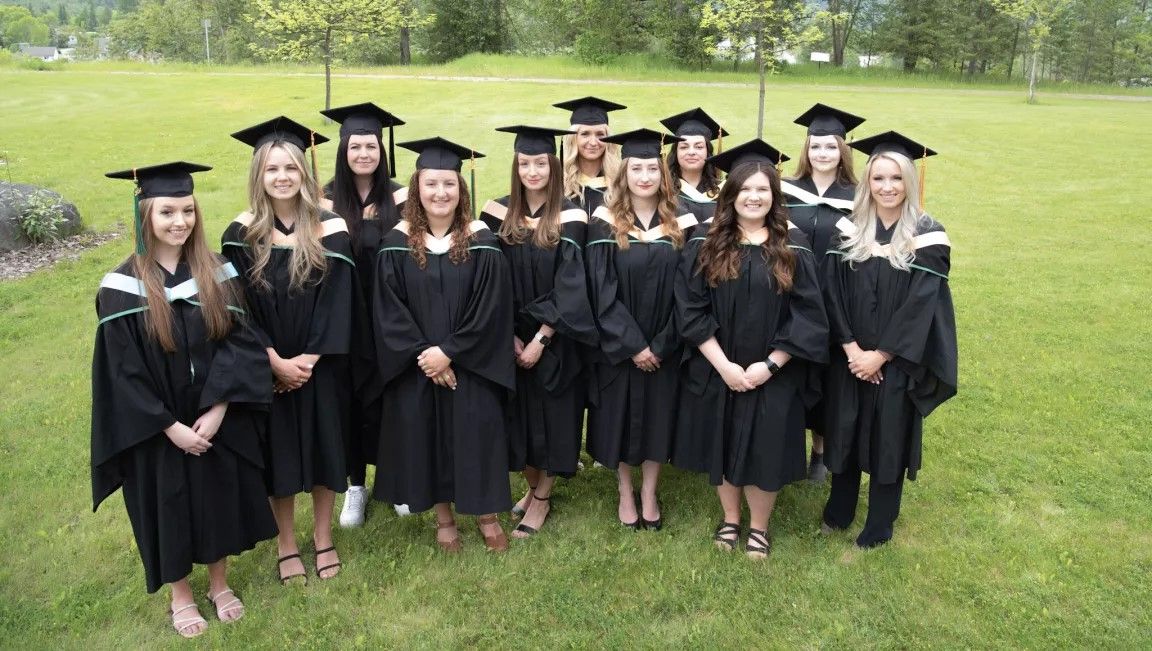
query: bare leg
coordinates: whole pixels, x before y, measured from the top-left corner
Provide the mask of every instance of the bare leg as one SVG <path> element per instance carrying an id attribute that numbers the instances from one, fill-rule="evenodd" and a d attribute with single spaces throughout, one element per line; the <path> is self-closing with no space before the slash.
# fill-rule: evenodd
<path id="1" fill-rule="evenodd" d="M 618 481 L 618 517 L 621 523 L 630 526 L 638 523 L 639 518 L 634 497 L 634 491 L 631 471 L 632 467 L 622 462 L 617 467 Z"/>
<path id="2" fill-rule="evenodd" d="M 661 466 L 660 462 L 652 461 L 646 461 L 641 465 L 642 477 L 641 499 L 643 519 L 650 521 L 656 521 L 661 519 L 661 514 L 657 498 L 657 488 Z"/>
<path id="3" fill-rule="evenodd" d="M 750 541 L 752 537 L 752 529 L 765 532 L 763 541 L 754 541 L 758 544 L 765 543 L 770 550 L 771 537 L 768 531 L 768 524 L 773 511 L 778 492 L 770 492 L 764 491 L 754 486 L 749 485 L 744 487 L 745 498 L 749 505 L 750 517 Z M 764 558 L 769 554 L 765 551 L 759 552 L 748 550 L 747 555 L 754 558 Z"/>
<path id="4" fill-rule="evenodd" d="M 202 619 L 195 602 L 191 587 L 186 577 L 170 584 L 172 593 L 171 607 L 173 626 L 182 637 L 194 637 L 204 632 L 207 627 L 206 621 Z"/>
<path id="5" fill-rule="evenodd" d="M 224 622 L 236 621 L 245 615 L 244 605 L 229 588 L 227 582 L 227 557 L 208 565 L 209 585 L 208 596 L 215 606 L 218 618 Z"/>
<path id="6" fill-rule="evenodd" d="M 300 553 L 296 540 L 294 528 L 294 512 L 295 496 L 270 498 L 270 503 L 278 528 L 277 545 L 279 558 Z M 305 574 L 305 568 L 300 558 L 293 558 L 280 564 L 279 570 L 281 578 L 288 576 Z"/>
<path id="7" fill-rule="evenodd" d="M 816 454 L 823 454 L 824 448 L 824 437 L 820 435 L 813 433 L 812 436 L 812 452 Z"/>
<path id="8" fill-rule="evenodd" d="M 317 485 L 313 488 L 312 492 L 314 516 L 314 529 L 313 538 L 316 551 L 333 547 L 332 534 L 332 521 L 335 493 L 327 487 Z M 339 562 L 339 556 L 335 549 L 317 555 L 316 564 L 318 568 L 325 567 Z M 327 568 L 319 576 L 323 579 L 332 578 L 340 572 L 340 566 Z"/>
<path id="9" fill-rule="evenodd" d="M 526 466 L 522 474 L 528 485 L 528 489 L 523 497 L 514 506 L 522 512 L 527 511 L 532 500 L 533 487 L 537 487 L 540 477 L 547 474 L 537 469 L 530 466 Z M 544 496 L 548 493 L 540 493 Z"/>
<path id="10" fill-rule="evenodd" d="M 739 541 L 741 517 L 741 489 L 724 480 L 722 484 L 715 488 L 724 513 L 722 523 L 718 526 L 717 531 L 714 535 L 716 546 L 725 551 L 730 551 L 735 548 Z M 726 527 L 726 524 L 736 525 L 736 528 Z"/>
<path id="11" fill-rule="evenodd" d="M 534 495 L 541 499 L 534 499 L 530 502 L 521 524 L 534 530 L 539 531 L 546 519 L 551 509 L 551 504 L 549 500 L 555 481 L 555 477 L 542 472 L 538 476 Z M 514 530 L 512 536 L 519 538 L 525 538 L 532 534 L 522 531 Z"/>
<path id="12" fill-rule="evenodd" d="M 437 533 L 437 541 L 445 544 L 449 544 L 459 540 L 458 530 L 455 523 L 453 510 L 450 503 L 438 503 L 433 506 L 438 524 Z M 450 525 L 444 526 L 446 523 L 451 523 Z"/>

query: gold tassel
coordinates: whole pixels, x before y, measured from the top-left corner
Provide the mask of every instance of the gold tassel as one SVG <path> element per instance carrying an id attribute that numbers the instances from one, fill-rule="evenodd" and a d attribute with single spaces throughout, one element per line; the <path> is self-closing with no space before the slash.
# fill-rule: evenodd
<path id="1" fill-rule="evenodd" d="M 921 159 L 919 198 L 921 212 L 925 210 L 926 175 L 927 165 L 927 148 L 925 148 L 924 155 Z"/>

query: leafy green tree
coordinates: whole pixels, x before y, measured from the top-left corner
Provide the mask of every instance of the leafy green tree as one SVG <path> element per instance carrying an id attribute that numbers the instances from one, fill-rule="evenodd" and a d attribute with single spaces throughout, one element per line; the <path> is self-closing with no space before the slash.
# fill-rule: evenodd
<path id="1" fill-rule="evenodd" d="M 498 53 L 509 51 L 511 47 L 510 20 L 504 0 L 430 0 L 429 12 L 435 15 L 426 35 L 426 47 L 431 60 L 440 62 L 452 60 L 473 52 Z"/>
<path id="2" fill-rule="evenodd" d="M 1037 66 L 1041 52 L 1051 34 L 1052 26 L 1070 7 L 1072 0 L 992 0 L 995 6 L 1003 13 L 1021 22 L 1026 27 L 1031 47 L 1031 66 L 1027 99 L 1028 103 L 1036 103 L 1035 90 L 1037 78 Z"/>

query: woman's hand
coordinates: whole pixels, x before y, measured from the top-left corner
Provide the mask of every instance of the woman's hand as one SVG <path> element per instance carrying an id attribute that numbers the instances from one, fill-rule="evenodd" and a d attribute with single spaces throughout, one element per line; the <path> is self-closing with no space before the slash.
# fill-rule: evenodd
<path id="1" fill-rule="evenodd" d="M 643 371 L 648 372 L 653 372 L 660 367 L 660 359 L 652 353 L 650 346 L 646 348 L 632 357 L 632 360 L 637 367 Z"/>
<path id="2" fill-rule="evenodd" d="M 857 379 L 875 384 L 879 384 L 883 379 L 882 368 L 888 359 L 883 354 L 877 351 L 862 351 L 858 354 L 849 358 L 849 369 Z"/>
<path id="3" fill-rule="evenodd" d="M 275 390 L 280 393 L 300 388 L 310 379 L 314 362 L 319 357 L 314 355 L 300 355 L 290 359 L 284 359 L 272 348 L 267 349 L 275 381 Z"/>
<path id="4" fill-rule="evenodd" d="M 514 336 L 514 355 L 518 358 L 524 352 L 525 344 L 518 337 Z"/>
<path id="5" fill-rule="evenodd" d="M 523 351 L 517 356 L 517 364 L 523 368 L 530 369 L 538 363 L 544 349 L 543 345 L 534 339 L 525 345 Z"/>
<path id="6" fill-rule="evenodd" d="M 422 352 L 417 358 L 418 364 L 428 378 L 434 378 L 447 370 L 452 360 L 444 354 L 439 346 L 433 346 Z"/>
<path id="7" fill-rule="evenodd" d="M 206 441 L 210 441 L 216 434 L 219 428 L 228 408 L 228 402 L 223 402 L 215 404 L 195 421 L 191 427 L 194 432 Z"/>
<path id="8" fill-rule="evenodd" d="M 457 380 L 454 371 L 449 367 L 442 373 L 432 378 L 432 380 L 436 385 L 454 390 L 457 388 Z"/>
<path id="9" fill-rule="evenodd" d="M 761 386 L 774 376 L 765 362 L 762 361 L 751 364 L 744 372 L 744 379 L 754 388 Z"/>
<path id="10" fill-rule="evenodd" d="M 198 456 L 212 447 L 212 444 L 191 428 L 178 421 L 164 430 L 169 439 L 179 448 L 188 454 L 192 454 Z"/>
<path id="11" fill-rule="evenodd" d="M 736 392 L 743 392 L 756 388 L 745 378 L 745 369 L 737 363 L 727 361 L 720 364 L 717 368 L 717 370 L 730 390 Z"/>

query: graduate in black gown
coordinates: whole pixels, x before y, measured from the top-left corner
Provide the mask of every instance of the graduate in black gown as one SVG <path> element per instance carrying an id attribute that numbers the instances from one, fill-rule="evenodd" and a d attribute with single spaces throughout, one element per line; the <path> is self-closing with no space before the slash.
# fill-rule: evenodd
<path id="1" fill-rule="evenodd" d="M 957 345 L 954 312 L 949 286 L 950 244 L 943 225 L 923 212 L 918 194 L 921 186 L 913 161 L 936 153 L 893 131 L 855 142 L 852 146 L 870 155 L 851 220 L 840 220 L 841 240 L 828 250 L 824 288 L 832 339 L 840 348 L 832 350 L 831 367 L 824 389 L 826 462 L 833 475 L 822 527 L 824 534 L 848 528 L 854 519 L 862 471 L 870 474 L 868 515 L 855 544 L 866 548 L 883 544 L 891 538 L 900 507 L 904 477 L 914 481 L 921 466 L 923 419 L 957 391 Z"/>
<path id="2" fill-rule="evenodd" d="M 667 166 L 678 188 L 682 208 L 690 212 L 702 223 L 711 218 L 716 208 L 716 198 L 723 184 L 721 173 L 709 159 L 714 154 L 712 141 L 730 135 L 713 118 L 699 107 L 661 120 L 662 124 L 681 139 L 667 154 Z"/>
<path id="3" fill-rule="evenodd" d="M 818 264 L 824 264 L 827 247 L 837 233 L 836 225 L 840 218 L 851 213 L 856 189 L 856 179 L 853 169 L 852 151 L 845 142 L 846 134 L 863 123 L 865 119 L 823 104 L 817 103 L 793 122 L 807 127 L 807 134 L 795 176 L 781 181 L 781 187 L 786 197 L 791 221 L 807 236 Z M 819 403 L 809 409 L 806 418 L 807 427 L 812 431 L 812 451 L 809 463 L 808 478 L 815 483 L 825 482 L 828 468 L 823 464 L 822 407 Z"/>
<path id="4" fill-rule="evenodd" d="M 713 162 L 730 172 L 719 198 L 713 224 L 703 242 L 695 241 L 686 249 L 677 288 L 677 323 L 692 352 L 685 363 L 673 464 L 709 475 L 725 513 L 712 538 L 724 550 L 736 549 L 741 532 L 741 494 L 748 503 L 750 518 L 745 548 L 749 558 L 766 558 L 771 548 L 770 519 L 778 493 L 786 484 L 805 479 L 804 410 L 815 398 L 809 365 L 826 363 L 828 327 L 815 264 L 806 236 L 788 222 L 775 166 L 782 156 L 764 141 L 754 140 L 715 157 Z"/>
<path id="5" fill-rule="evenodd" d="M 550 512 L 555 476 L 570 477 L 576 473 L 582 438 L 586 383 L 583 346 L 597 346 L 598 335 L 588 296 L 583 253 L 587 231 L 588 214 L 564 196 L 560 162 L 556 155 L 555 136 L 568 133 L 557 129 L 517 126 L 497 129 L 515 134 L 510 195 L 486 203 L 481 218 L 500 239 L 500 246 L 511 268 L 517 391 L 510 410 L 511 468 L 521 469 L 530 489 L 512 510 L 524 517 L 512 536 L 527 537 L 538 531 Z"/>
<path id="6" fill-rule="evenodd" d="M 400 145 L 419 153 L 402 221 L 384 237 L 377 261 L 373 310 L 377 354 L 384 387 L 382 412 L 388 415 L 381 427 L 374 496 L 391 503 L 406 503 L 413 512 L 436 508 L 438 544 L 447 552 L 460 551 L 461 543 L 453 512 L 476 515 L 487 548 L 503 552 L 509 543 L 495 514 L 511 507 L 506 410 L 509 393 L 515 389 L 511 292 L 508 266 L 496 235 L 481 220 L 473 220 L 466 184 L 460 173 L 463 158 L 479 158 L 483 155 L 438 137 Z"/>
<path id="7" fill-rule="evenodd" d="M 628 107 L 595 97 L 584 98 L 557 103 L 552 106 L 570 111 L 571 133 L 563 138 L 561 150 L 565 196 L 575 202 L 590 215 L 604 203 L 605 195 L 610 180 L 615 177 L 620 165 L 620 147 L 602 139 L 610 134 L 608 113 Z"/>
<path id="8" fill-rule="evenodd" d="M 112 178 L 138 180 L 137 252 L 103 279 L 96 302 L 98 322 L 92 369 L 91 463 L 94 510 L 120 487 L 144 568 L 148 593 L 170 583 L 172 625 L 182 637 L 201 635 L 208 623 L 199 614 L 188 579 L 194 563 L 209 565 L 208 601 L 215 604 L 220 621 L 235 621 L 244 615 L 244 606 L 227 586 L 226 559 L 277 533 L 264 488 L 260 442 L 272 393 L 271 371 L 263 348 L 245 320 L 235 269 L 210 250 L 205 240 L 202 214 L 194 197 L 191 173 L 212 168 L 188 163 L 173 163 L 107 174 Z"/>
<path id="9" fill-rule="evenodd" d="M 588 413 L 587 450 L 594 459 L 606 467 L 618 469 L 618 516 L 624 527 L 660 530 L 663 519 L 656 492 L 661 465 L 669 460 L 675 428 L 680 359 L 683 349 L 674 318 L 674 288 L 682 249 L 690 230 L 698 223 L 691 214 L 678 215 L 675 185 L 661 157 L 661 143 L 680 139 L 643 128 L 607 139 L 622 144 L 623 165 L 617 177 L 612 180 L 611 201 L 597 210 L 590 220 L 586 257 L 591 299 L 601 338 L 590 386 L 593 404 Z M 639 510 L 634 498 L 632 469 L 640 465 L 642 473 Z"/>
<path id="10" fill-rule="evenodd" d="M 369 310 L 376 254 L 382 237 L 398 223 L 407 189 L 394 181 L 394 127 L 404 125 L 403 120 L 369 102 L 324 110 L 322 114 L 340 124 L 334 177 L 325 187 L 321 207 L 341 215 L 348 227 L 362 300 L 356 302 L 352 353 L 350 359 L 355 386 L 352 392 L 352 423 L 347 444 L 349 483 L 339 518 L 341 527 L 357 527 L 363 524 L 368 498 L 365 486 L 367 459 L 374 459 L 380 423 L 380 395 L 382 388 L 377 375 Z M 383 130 L 388 128 L 389 148 L 384 150 Z"/>
<path id="11" fill-rule="evenodd" d="M 347 473 L 345 446 L 351 419 L 349 355 L 353 328 L 353 306 L 356 296 L 354 265 L 347 226 L 342 217 L 319 208 L 319 188 L 303 154 L 309 143 L 319 144 L 327 140 L 296 122 L 280 117 L 232 135 L 254 149 L 248 181 L 249 209 L 232 222 L 222 236 L 223 251 L 240 272 L 253 321 L 260 328 L 276 382 L 276 394 L 271 407 L 268 444 L 269 492 L 279 529 L 277 541 L 281 581 L 306 574 L 294 531 L 294 508 L 297 493 L 311 492 L 314 516 L 313 540 L 316 575 L 324 580 L 337 575 L 341 566 L 331 535 L 334 494 L 345 490 Z"/>

